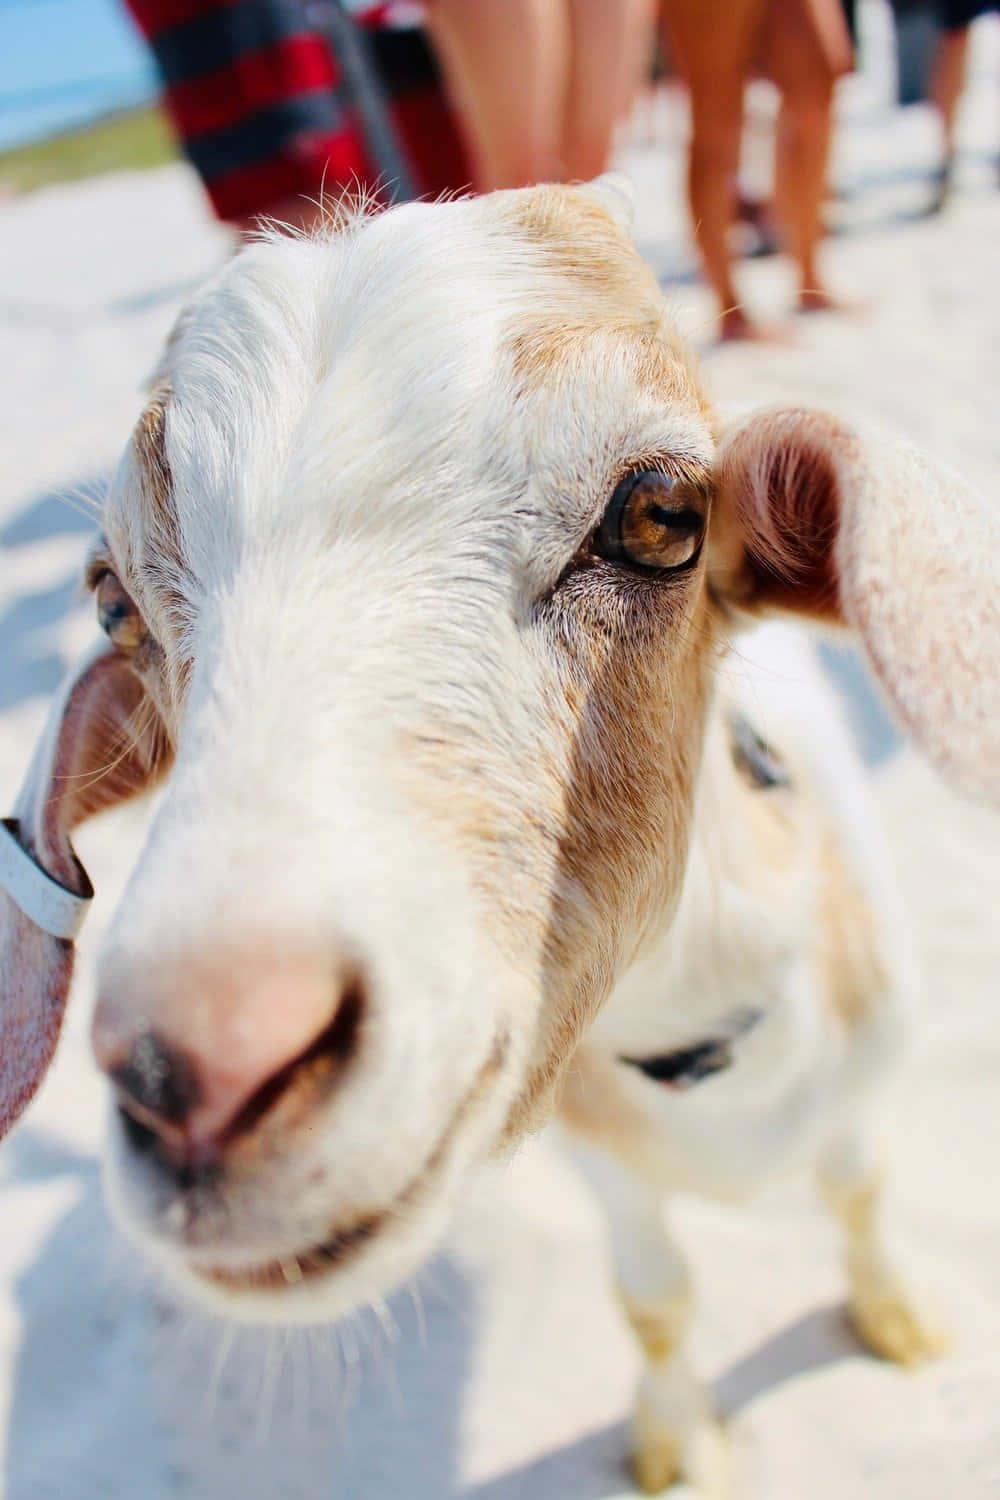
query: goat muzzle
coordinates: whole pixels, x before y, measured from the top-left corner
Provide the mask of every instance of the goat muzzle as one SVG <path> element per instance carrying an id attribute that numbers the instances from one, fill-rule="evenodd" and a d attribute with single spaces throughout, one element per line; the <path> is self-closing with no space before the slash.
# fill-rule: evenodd
<path id="1" fill-rule="evenodd" d="M 156 986 L 151 1004 L 140 1011 L 123 1000 L 119 989 L 103 991 L 98 999 L 92 1037 L 96 1060 L 112 1081 L 130 1148 L 141 1153 L 152 1150 L 175 1174 L 201 1173 L 247 1145 L 279 1117 L 284 1129 L 293 1129 L 337 1083 L 357 1051 L 367 999 L 366 987 L 357 968 L 345 968 L 334 978 L 328 965 L 305 956 L 290 958 L 283 964 L 269 957 L 248 963 L 244 954 L 233 975 L 224 964 L 171 966 L 171 990 Z"/>

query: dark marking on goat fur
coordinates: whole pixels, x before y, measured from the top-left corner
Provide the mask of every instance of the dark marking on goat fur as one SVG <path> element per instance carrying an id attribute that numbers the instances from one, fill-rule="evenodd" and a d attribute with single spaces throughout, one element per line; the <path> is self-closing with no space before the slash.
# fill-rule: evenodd
<path id="1" fill-rule="evenodd" d="M 791 787 L 792 781 L 788 769 L 778 753 L 763 738 L 743 715 L 732 710 L 729 715 L 730 745 L 733 762 L 737 770 L 746 781 L 756 789 L 765 790 L 777 787 Z"/>

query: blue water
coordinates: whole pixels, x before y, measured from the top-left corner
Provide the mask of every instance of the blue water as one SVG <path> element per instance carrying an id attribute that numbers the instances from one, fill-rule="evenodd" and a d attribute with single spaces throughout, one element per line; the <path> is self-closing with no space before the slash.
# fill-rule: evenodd
<path id="1" fill-rule="evenodd" d="M 126 9 L 115 0 L 0 0 L 0 150 L 82 124 L 108 112 L 144 103 L 156 96 L 157 82 L 152 60 Z"/>

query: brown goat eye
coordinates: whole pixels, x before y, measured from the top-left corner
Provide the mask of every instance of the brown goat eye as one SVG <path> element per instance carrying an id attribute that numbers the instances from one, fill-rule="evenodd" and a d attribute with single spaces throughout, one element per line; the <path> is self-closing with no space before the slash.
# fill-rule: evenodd
<path id="1" fill-rule="evenodd" d="M 96 584 L 96 600 L 98 620 L 101 627 L 115 646 L 124 651 L 135 650 L 143 639 L 145 631 L 138 609 L 123 587 L 116 574 L 106 570 Z"/>
<path id="2" fill-rule="evenodd" d="M 594 553 L 607 560 L 649 570 L 675 571 L 693 566 L 700 553 L 706 522 L 705 516 L 689 486 L 660 471 L 641 471 L 629 475 L 618 484 L 592 543 Z"/>

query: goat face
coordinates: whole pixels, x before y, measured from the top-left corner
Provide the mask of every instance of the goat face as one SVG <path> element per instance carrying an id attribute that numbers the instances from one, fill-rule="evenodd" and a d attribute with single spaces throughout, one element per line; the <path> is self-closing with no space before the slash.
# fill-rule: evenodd
<path id="1" fill-rule="evenodd" d="M 67 830 L 82 817 L 170 772 L 164 799 L 100 955 L 93 1044 L 117 1091 L 110 1185 L 125 1225 L 187 1282 L 244 1315 L 334 1316 L 403 1276 L 434 1242 L 467 1164 L 537 1120 L 577 1039 L 625 965 L 665 927 L 679 890 L 723 593 L 747 605 L 781 574 L 783 514 L 761 450 L 781 455 L 791 515 L 803 489 L 840 515 L 843 486 L 831 453 L 851 446 L 831 425 L 765 432 L 729 478 L 709 588 L 704 545 L 715 455 L 711 419 L 650 278 L 622 230 L 619 191 L 605 181 L 588 189 L 545 188 L 358 218 L 315 240 L 268 239 L 237 256 L 182 320 L 112 489 L 89 574 L 108 641 L 70 681 L 17 809 L 21 844 L 60 885 L 81 890 Z M 66 942 L 35 929 L 4 895 L 5 1030 L 16 1040 L 0 1097 L 0 1127 L 22 1107 L 53 1048 L 68 978 Z M 818 556 L 788 565 L 805 608 L 836 613 L 850 592 L 827 557 L 834 520 L 810 517 Z M 760 491 L 769 526 L 750 513 Z"/>
<path id="2" fill-rule="evenodd" d="M 679 879 L 699 744 L 707 637 L 701 549 L 713 444 L 702 399 L 664 324 L 659 290 L 598 197 L 553 190 L 402 210 L 352 223 L 316 240 L 273 239 L 242 252 L 184 317 L 111 491 L 89 571 L 106 630 L 145 694 L 138 727 L 154 764 L 174 752 L 166 794 L 100 956 L 94 1042 L 123 1106 L 114 1128 L 111 1190 L 125 1224 L 190 1277 L 240 1306 L 337 1312 L 409 1265 L 428 1246 L 462 1166 L 537 1113 L 574 1041 L 645 930 L 659 926 Z M 608 560 L 625 545 L 618 532 L 594 541 L 613 495 L 628 491 L 655 568 Z M 642 486 L 672 508 L 661 523 L 639 513 Z"/>

